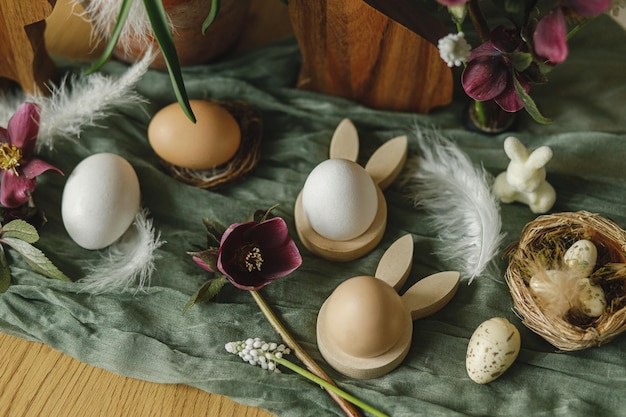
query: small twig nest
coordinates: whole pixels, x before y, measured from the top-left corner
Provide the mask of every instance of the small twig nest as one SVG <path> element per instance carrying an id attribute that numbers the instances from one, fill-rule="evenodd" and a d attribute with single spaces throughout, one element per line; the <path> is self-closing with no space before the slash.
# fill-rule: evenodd
<path id="1" fill-rule="evenodd" d="M 511 293 L 517 313 L 523 324 L 559 349 L 566 351 L 581 350 L 590 347 L 602 345 L 610 341 L 626 329 L 626 232 L 613 222 L 595 214 L 581 211 L 552 214 L 541 216 L 526 225 L 521 234 L 520 241 L 507 251 L 509 262 L 505 277 Z M 529 286 L 534 264 L 538 262 L 549 268 L 553 263 L 553 259 L 563 257 L 562 249 L 581 239 L 588 239 L 597 246 L 598 256 L 594 271 L 590 277 L 594 284 L 602 287 L 605 293 L 607 305 L 604 311 L 599 317 L 582 319 L 578 317 L 557 317 L 541 309 L 530 291 Z"/>
<path id="2" fill-rule="evenodd" d="M 241 143 L 235 155 L 227 163 L 211 169 L 199 170 L 184 168 L 162 161 L 163 164 L 173 177 L 182 182 L 204 189 L 214 189 L 238 180 L 253 169 L 256 165 L 260 157 L 260 147 L 262 135 L 262 120 L 247 103 L 240 101 L 210 101 L 221 106 L 230 112 L 239 125 L 241 133 Z"/>

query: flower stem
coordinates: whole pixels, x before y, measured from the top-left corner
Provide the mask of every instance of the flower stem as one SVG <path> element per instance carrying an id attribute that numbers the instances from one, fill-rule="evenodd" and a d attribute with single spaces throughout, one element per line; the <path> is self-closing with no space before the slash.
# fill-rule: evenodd
<path id="1" fill-rule="evenodd" d="M 484 106 L 482 102 L 480 101 L 475 100 L 474 103 L 474 108 L 477 121 L 480 126 L 486 126 L 487 122 L 487 118 Z"/>
<path id="2" fill-rule="evenodd" d="M 473 25 L 482 42 L 489 40 L 490 30 L 486 19 L 478 3 L 478 0 L 471 0 L 467 3 L 468 9 L 468 14 Z"/>
<path id="3" fill-rule="evenodd" d="M 251 290 L 250 293 L 257 304 L 269 322 L 289 348 L 294 352 L 296 356 L 306 367 L 309 371 L 331 385 L 337 386 L 332 380 L 324 371 L 304 350 L 291 335 L 283 325 L 265 301 L 258 291 Z M 327 389 L 328 394 L 334 399 L 348 417 L 358 417 L 362 415 L 351 403 L 331 390 Z"/>
<path id="4" fill-rule="evenodd" d="M 280 364 L 306 378 L 318 384 L 324 388 L 336 394 L 347 401 L 378 417 L 388 417 L 388 415 L 372 407 L 334 385 L 291 362 L 285 359 L 274 356 L 273 359 L 276 363 Z"/>

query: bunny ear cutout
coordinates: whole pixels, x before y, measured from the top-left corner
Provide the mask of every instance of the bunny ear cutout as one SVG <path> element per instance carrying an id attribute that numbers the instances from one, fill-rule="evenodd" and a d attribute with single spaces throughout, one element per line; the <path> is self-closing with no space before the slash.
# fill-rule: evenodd
<path id="1" fill-rule="evenodd" d="M 359 150 L 359 139 L 357 130 L 351 120 L 346 118 L 341 121 L 335 130 L 330 143 L 329 156 L 332 159 L 344 159 L 356 162 L 358 158 Z"/>
<path id="2" fill-rule="evenodd" d="M 385 252 L 379 262 L 376 272 L 374 276 L 392 286 L 396 291 L 400 289 L 405 282 L 410 272 L 412 265 L 414 248 L 412 236 L 408 234 L 395 241 Z"/>
<path id="3" fill-rule="evenodd" d="M 456 271 L 447 271 L 434 274 L 422 279 L 412 286 L 401 298 L 405 306 L 411 313 L 412 319 L 415 320 L 426 317 L 435 313 L 445 306 L 453 297 L 456 293 L 459 285 L 460 273 Z"/>
<path id="4" fill-rule="evenodd" d="M 390 140 L 377 149 L 368 161 L 365 167 L 366 172 L 370 175 L 376 184 L 383 190 L 387 188 L 399 175 L 405 162 L 407 157 L 408 141 L 407 136 L 400 136 Z"/>

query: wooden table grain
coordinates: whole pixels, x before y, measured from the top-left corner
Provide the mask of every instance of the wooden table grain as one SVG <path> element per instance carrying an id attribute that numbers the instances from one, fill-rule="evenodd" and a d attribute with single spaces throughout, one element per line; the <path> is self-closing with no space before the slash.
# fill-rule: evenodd
<path id="1" fill-rule="evenodd" d="M 0 417 L 151 417 L 272 417 L 270 413 L 260 409 L 241 405 L 225 397 L 182 385 L 157 384 L 116 375 L 107 371 L 90 366 L 40 343 L 31 342 L 4 334 L 0 335 Z M 58 0 L 55 10 L 47 21 L 46 42 L 49 53 L 77 60 L 89 60 L 101 51 L 101 46 L 90 43 L 90 25 L 74 13 L 71 0 Z M 238 46 L 240 50 L 256 46 L 292 34 L 285 5 L 278 1 L 253 0 L 249 16 L 249 23 Z"/>

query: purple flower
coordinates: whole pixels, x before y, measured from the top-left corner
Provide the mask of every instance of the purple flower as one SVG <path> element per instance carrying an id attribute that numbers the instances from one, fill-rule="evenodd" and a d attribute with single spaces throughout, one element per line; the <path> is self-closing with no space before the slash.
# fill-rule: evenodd
<path id="1" fill-rule="evenodd" d="M 53 170 L 61 174 L 63 173 L 53 166 L 39 159 L 33 158 L 34 151 L 39 128 L 40 109 L 38 105 L 33 103 L 23 103 L 9 120 L 7 128 L 0 127 L 0 204 L 8 208 L 18 207 L 29 201 L 30 195 L 35 189 L 37 176 L 48 170 Z"/>
<path id="2" fill-rule="evenodd" d="M 258 290 L 278 278 L 288 275 L 300 266 L 302 262 L 301 256 L 293 240 L 289 237 L 287 225 L 282 218 L 277 217 L 260 222 L 237 223 L 229 226 L 222 237 L 218 251 L 217 268 L 222 273 L 238 288 L 246 290 Z"/>
<path id="3" fill-rule="evenodd" d="M 473 50 L 468 57 L 468 63 L 462 75 L 462 84 L 466 94 L 475 100 L 480 101 L 494 100 L 502 109 L 508 112 L 516 112 L 524 107 L 515 89 L 514 76 L 525 91 L 530 91 L 530 82 L 525 75 L 515 70 L 509 58 L 510 53 L 522 52 L 523 42 L 518 33 L 499 25 L 491 32 L 489 40 Z"/>

